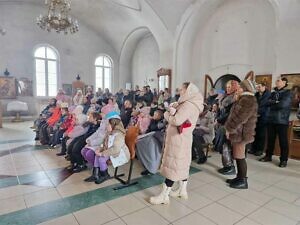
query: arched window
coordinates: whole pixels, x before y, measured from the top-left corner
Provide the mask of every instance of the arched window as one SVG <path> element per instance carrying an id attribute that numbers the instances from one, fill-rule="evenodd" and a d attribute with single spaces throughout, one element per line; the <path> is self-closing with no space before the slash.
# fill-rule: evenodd
<path id="1" fill-rule="evenodd" d="M 110 91 L 111 89 L 112 85 L 112 61 L 109 56 L 104 56 L 102 55 L 97 58 L 95 62 L 95 69 L 96 77 L 95 75 L 96 85 L 96 90 L 99 88 L 103 89 L 108 88 Z"/>
<path id="2" fill-rule="evenodd" d="M 36 49 L 34 54 L 35 62 L 35 72 L 36 90 L 36 94 L 37 96 L 46 97 L 50 96 L 52 97 L 56 96 L 57 92 L 58 66 L 58 57 L 54 49 L 51 48 L 47 46 L 43 46 Z"/>

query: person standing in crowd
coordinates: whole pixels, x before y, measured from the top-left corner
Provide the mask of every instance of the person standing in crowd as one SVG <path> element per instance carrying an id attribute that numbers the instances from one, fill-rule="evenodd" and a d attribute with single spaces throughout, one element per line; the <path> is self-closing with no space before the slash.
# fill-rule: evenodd
<path id="1" fill-rule="evenodd" d="M 133 105 L 131 101 L 130 100 L 126 100 L 124 103 L 124 106 L 122 107 L 120 116 L 125 129 L 127 128 L 130 122 L 132 111 L 133 113 Z"/>
<path id="2" fill-rule="evenodd" d="M 96 96 L 99 100 L 100 97 L 102 100 L 103 92 L 101 88 L 98 88 L 97 93 L 96 91 Z"/>
<path id="3" fill-rule="evenodd" d="M 145 101 L 147 104 L 147 106 L 150 106 L 153 101 L 154 96 L 151 90 L 150 86 L 146 86 L 145 89 L 145 93 L 144 97 Z"/>
<path id="4" fill-rule="evenodd" d="M 269 112 L 268 100 L 271 94 L 269 90 L 267 89 L 266 84 L 266 83 L 261 82 L 263 83 L 258 84 L 257 88 L 257 92 L 255 95 L 257 99 L 258 106 L 258 110 L 257 114 L 258 118 L 256 126 L 256 131 L 255 140 L 252 146 L 252 149 L 247 153 L 252 154 L 253 154 L 257 156 L 261 156 L 263 153 L 265 146 L 266 131 L 267 123 L 267 119 Z"/>
<path id="5" fill-rule="evenodd" d="M 91 99 L 95 98 L 94 97 L 93 88 L 90 86 L 88 86 L 87 89 L 85 97 L 86 97 L 90 105 L 91 102 Z"/>
<path id="6" fill-rule="evenodd" d="M 278 134 L 279 138 L 280 150 L 281 150 L 279 167 L 286 167 L 288 159 L 289 152 L 288 135 L 289 119 L 291 110 L 292 96 L 291 91 L 287 89 L 288 83 L 287 78 L 279 77 L 276 82 L 276 86 L 269 99 L 268 103 L 270 107 L 270 112 L 268 118 L 268 140 L 266 154 L 260 161 L 265 162 L 273 161 L 272 160 L 274 150 L 276 137 Z"/>
<path id="7" fill-rule="evenodd" d="M 168 124 L 166 135 L 165 144 L 161 167 L 161 173 L 166 179 L 163 185 L 161 193 L 158 195 L 150 198 L 150 203 L 155 205 L 160 204 L 169 204 L 169 195 L 176 197 L 180 197 L 184 199 L 188 199 L 187 190 L 187 180 L 189 176 L 189 172 L 191 160 L 192 135 L 199 115 L 203 109 L 203 98 L 198 89 L 194 84 L 188 82 L 183 84 L 180 93 L 180 98 L 178 102 L 171 105 L 168 112 L 165 112 L 164 116 Z M 171 189 L 175 181 L 179 181 L 179 188 L 171 192 Z M 178 127 L 187 127 L 181 131 Z"/>
<path id="8" fill-rule="evenodd" d="M 153 101 L 157 102 L 158 98 L 158 92 L 156 88 L 154 88 L 153 91 Z"/>
<path id="9" fill-rule="evenodd" d="M 84 114 L 88 114 L 87 113 L 90 107 L 91 103 L 92 102 L 88 99 L 89 98 L 85 96 L 83 99 L 83 103 L 82 106 L 84 107 L 83 112 Z"/>
<path id="10" fill-rule="evenodd" d="M 123 99 L 124 96 L 123 89 L 120 89 L 116 94 L 116 101 L 118 105 L 118 108 L 122 108 L 123 102 L 124 104 Z"/>
<path id="11" fill-rule="evenodd" d="M 246 144 L 250 143 L 254 141 L 255 130 L 257 118 L 257 111 L 258 107 L 256 98 L 254 94 L 255 92 L 255 88 L 253 84 L 249 80 L 245 80 L 241 82 L 237 91 L 237 100 L 232 107 L 229 115 L 225 124 L 226 136 L 231 142 L 233 147 L 233 156 L 236 161 L 237 167 L 238 172 L 236 178 L 232 179 L 227 179 L 226 181 L 230 186 L 231 188 L 242 189 L 248 189 L 247 174 L 247 163 L 245 157 L 246 148 Z"/>
<path id="12" fill-rule="evenodd" d="M 129 100 L 129 101 L 133 102 L 133 97 L 129 90 L 125 90 L 124 93 L 124 95 L 122 101 L 124 105 L 125 101 Z"/>
<path id="13" fill-rule="evenodd" d="M 164 103 L 164 92 L 165 91 L 161 90 L 159 91 L 158 104 L 159 105 L 160 105 Z"/>
<path id="14" fill-rule="evenodd" d="M 230 113 L 231 108 L 233 104 L 235 101 L 235 94 L 237 90 L 238 85 L 238 81 L 232 80 L 227 83 L 226 88 L 226 93 L 220 101 L 220 111 L 218 117 L 217 116 L 218 128 L 216 133 L 215 144 L 215 149 L 222 154 L 222 160 L 223 168 L 218 169 L 218 172 L 224 175 L 233 175 L 236 173 L 232 157 L 232 149 L 231 144 L 228 139 L 227 141 L 226 139 L 224 125 Z"/>
<path id="15" fill-rule="evenodd" d="M 169 89 L 170 88 L 165 88 L 164 91 L 164 97 L 163 95 L 164 102 L 168 102 L 169 105 L 171 102 L 172 97 L 171 96 Z"/>
<path id="16" fill-rule="evenodd" d="M 207 100 L 206 99 L 207 104 L 212 106 L 216 101 L 216 99 L 218 95 L 218 92 L 217 94 L 214 88 L 213 88 L 209 91 L 208 95 Z"/>
<path id="17" fill-rule="evenodd" d="M 176 88 L 174 97 L 174 101 L 177 102 L 179 100 L 180 96 L 180 89 L 178 88 Z"/>
<path id="18" fill-rule="evenodd" d="M 299 108 L 297 112 L 297 117 L 300 121 L 300 102 L 299 104 Z"/>
<path id="19" fill-rule="evenodd" d="M 111 98 L 112 96 L 112 94 L 111 94 L 109 89 L 107 88 L 105 88 L 103 95 L 103 99 Z"/>
<path id="20" fill-rule="evenodd" d="M 76 94 L 73 98 L 73 104 L 74 106 L 81 105 L 83 104 L 83 100 L 84 96 L 83 95 L 82 90 L 78 89 L 80 90 L 77 90 Z"/>

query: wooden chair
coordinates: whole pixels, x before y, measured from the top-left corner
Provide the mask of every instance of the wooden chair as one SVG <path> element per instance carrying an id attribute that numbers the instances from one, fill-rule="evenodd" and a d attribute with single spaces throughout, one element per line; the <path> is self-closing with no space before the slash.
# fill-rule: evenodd
<path id="1" fill-rule="evenodd" d="M 205 143 L 204 145 L 203 143 L 203 148 L 207 149 L 206 150 L 205 154 L 206 158 L 212 157 L 207 154 L 211 151 L 213 151 L 213 144 L 209 143 Z"/>
<path id="2" fill-rule="evenodd" d="M 118 190 L 121 189 L 134 185 L 135 185 L 139 182 L 131 182 L 132 171 L 133 169 L 133 165 L 135 157 L 135 147 L 137 138 L 139 134 L 139 128 L 135 126 L 131 126 L 133 127 L 129 127 L 126 133 L 125 140 L 125 142 L 129 149 L 130 155 L 130 166 L 128 175 L 127 180 L 124 180 L 119 177 L 122 177 L 126 175 L 124 174 L 118 174 L 118 167 L 115 168 L 114 177 L 114 178 L 118 180 L 122 185 L 114 188 L 114 190 Z"/>

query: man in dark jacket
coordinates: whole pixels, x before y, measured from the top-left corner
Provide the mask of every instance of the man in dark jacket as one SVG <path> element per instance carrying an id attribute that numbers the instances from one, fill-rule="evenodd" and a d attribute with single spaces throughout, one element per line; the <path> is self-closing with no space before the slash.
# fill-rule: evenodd
<path id="1" fill-rule="evenodd" d="M 128 127 L 131 117 L 131 116 L 133 109 L 133 105 L 131 101 L 130 100 L 126 100 L 124 103 L 124 105 L 121 110 L 120 116 L 125 129 Z"/>
<path id="2" fill-rule="evenodd" d="M 247 153 L 253 154 L 257 156 L 261 156 L 263 153 L 265 145 L 266 132 L 268 115 L 269 115 L 269 107 L 268 102 L 271 95 L 270 91 L 266 89 L 266 83 L 262 82 L 263 83 L 258 84 L 257 89 L 258 92 L 255 95 L 257 100 L 258 106 L 258 110 L 257 114 L 258 118 L 256 126 L 256 131 L 255 140 L 252 146 L 252 149 Z"/>
<path id="3" fill-rule="evenodd" d="M 121 108 L 124 102 L 123 103 L 124 92 L 123 94 L 123 89 L 120 89 L 116 94 L 116 101 L 117 103 L 119 108 Z"/>
<path id="4" fill-rule="evenodd" d="M 125 90 L 124 93 L 123 100 L 122 98 L 123 105 L 127 99 L 128 100 L 132 102 L 133 102 L 134 97 L 133 96 L 133 92 L 132 94 L 129 90 Z"/>
<path id="5" fill-rule="evenodd" d="M 292 98 L 291 91 L 286 89 L 288 85 L 288 79 L 280 77 L 276 82 L 276 86 L 269 99 L 268 104 L 270 107 L 270 112 L 268 118 L 268 140 L 266 154 L 260 161 L 265 162 L 272 161 L 272 157 L 274 150 L 276 137 L 278 134 L 281 153 L 279 167 L 286 167 L 287 165 L 289 151 L 288 136 L 289 119 L 290 115 Z"/>
<path id="6" fill-rule="evenodd" d="M 143 90 L 144 94 L 144 100 L 147 104 L 147 106 L 150 106 L 153 101 L 154 96 L 150 88 L 150 86 L 145 86 Z"/>

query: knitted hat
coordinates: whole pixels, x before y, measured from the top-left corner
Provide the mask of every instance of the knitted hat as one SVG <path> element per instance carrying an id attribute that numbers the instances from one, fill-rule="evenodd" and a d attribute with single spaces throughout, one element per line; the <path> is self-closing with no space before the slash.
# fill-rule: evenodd
<path id="1" fill-rule="evenodd" d="M 121 119 L 119 113 L 115 111 L 111 111 L 113 112 L 108 112 L 110 113 L 106 114 L 105 118 L 108 120 L 113 119 Z"/>
<path id="2" fill-rule="evenodd" d="M 256 91 L 255 87 L 252 82 L 248 80 L 243 80 L 245 81 L 240 82 L 240 86 L 243 90 L 248 92 L 255 93 Z"/>

